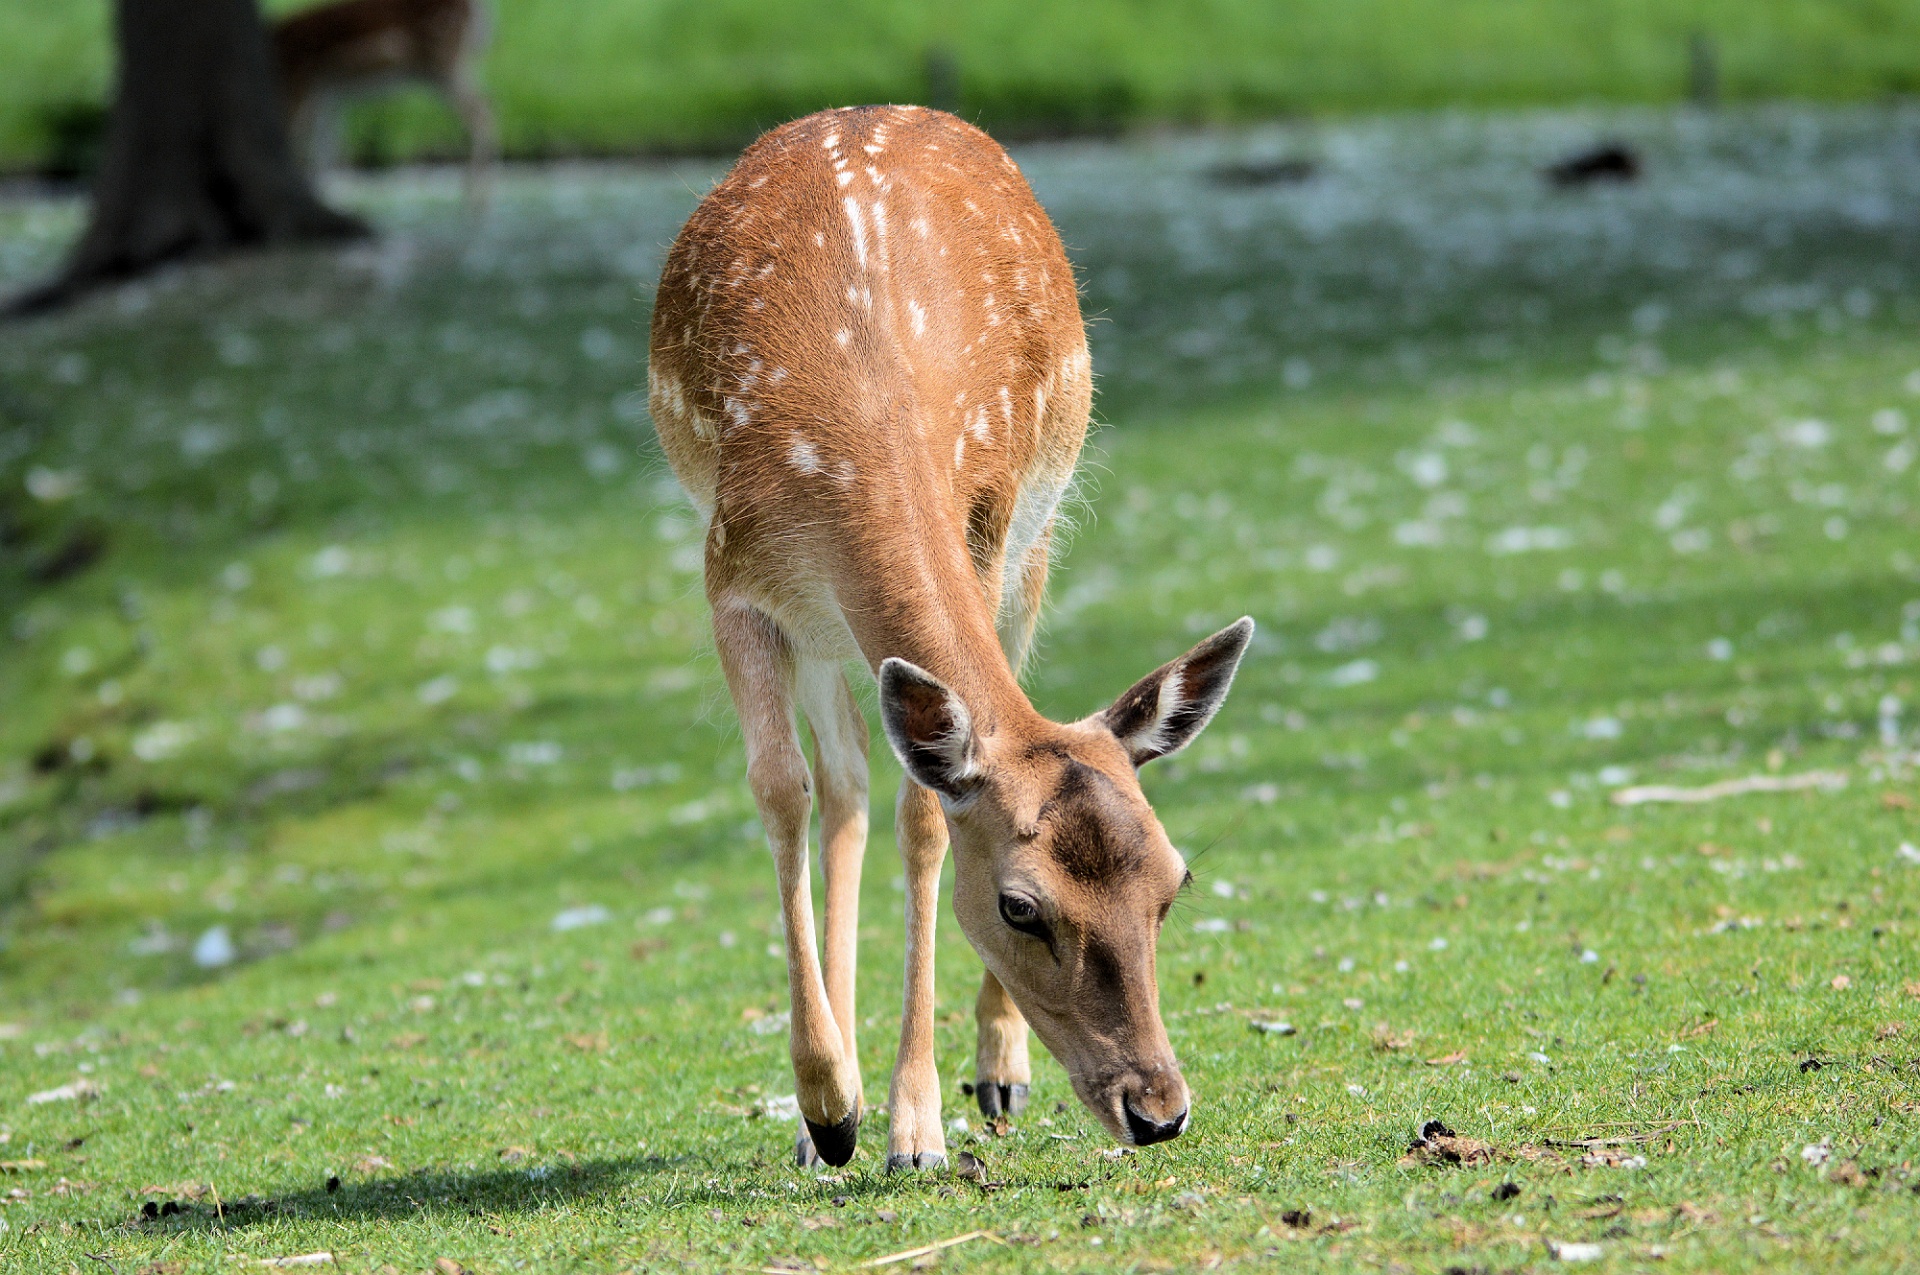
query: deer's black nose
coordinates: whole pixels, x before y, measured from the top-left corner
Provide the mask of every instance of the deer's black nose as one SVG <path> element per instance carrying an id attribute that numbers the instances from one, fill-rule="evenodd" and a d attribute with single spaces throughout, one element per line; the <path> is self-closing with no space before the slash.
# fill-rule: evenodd
<path id="1" fill-rule="evenodd" d="M 1170 1140 L 1180 1135 L 1188 1125 L 1189 1109 L 1183 1107 L 1172 1120 L 1161 1123 L 1151 1120 L 1137 1112 L 1130 1099 L 1122 1103 L 1131 1137 L 1135 1145 L 1143 1146 Z"/>

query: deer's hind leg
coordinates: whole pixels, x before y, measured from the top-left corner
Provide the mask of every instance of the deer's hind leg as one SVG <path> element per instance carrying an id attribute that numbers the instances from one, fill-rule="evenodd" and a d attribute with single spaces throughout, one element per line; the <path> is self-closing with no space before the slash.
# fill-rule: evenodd
<path id="1" fill-rule="evenodd" d="M 850 1160 L 856 1144 L 861 1090 L 856 1062 L 831 1008 L 816 951 L 807 840 L 812 805 L 811 778 L 800 747 L 795 713 L 796 659 L 787 636 L 767 614 L 727 598 L 713 598 L 712 604 L 716 645 L 743 732 L 748 760 L 748 779 L 764 825 L 776 867 L 785 932 L 790 1002 L 790 1050 L 803 1126 L 799 1150 L 803 1162 L 816 1155 L 836 1167 Z"/>
<path id="2" fill-rule="evenodd" d="M 1021 1115 L 1029 1100 L 1031 1079 L 1027 1023 L 992 972 L 984 972 L 976 1004 L 977 1039 L 974 1090 L 977 1104 L 986 1118 Z M 1004 653 L 1016 677 L 1030 652 L 1044 596 L 1050 560 L 1052 530 L 1050 525 L 1028 552 L 1000 610 L 998 625 Z"/>

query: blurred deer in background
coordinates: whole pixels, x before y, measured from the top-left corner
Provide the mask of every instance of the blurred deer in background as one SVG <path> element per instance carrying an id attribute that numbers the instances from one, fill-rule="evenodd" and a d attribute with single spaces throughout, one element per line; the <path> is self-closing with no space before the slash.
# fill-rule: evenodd
<path id="1" fill-rule="evenodd" d="M 462 119 L 470 145 L 464 191 L 470 203 L 483 206 L 489 194 L 491 169 L 497 155 L 494 117 L 479 77 L 479 63 L 489 36 L 487 16 L 480 0 L 339 0 L 290 15 L 272 28 L 273 43 L 294 146 L 311 168 L 324 166 L 323 135 L 334 128 L 333 114 L 341 98 L 408 84 L 421 84 L 442 92 Z"/>

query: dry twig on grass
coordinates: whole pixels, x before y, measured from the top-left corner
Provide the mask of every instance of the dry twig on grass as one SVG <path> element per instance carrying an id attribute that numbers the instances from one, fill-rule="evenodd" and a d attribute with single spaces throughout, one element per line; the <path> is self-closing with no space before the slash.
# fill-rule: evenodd
<path id="1" fill-rule="evenodd" d="M 1612 793 L 1612 804 L 1624 806 L 1655 803 L 1696 804 L 1733 796 L 1765 792 L 1783 792 L 1817 788 L 1828 792 L 1846 787 L 1847 778 L 1844 773 L 1833 771 L 1816 771 L 1790 776 L 1758 775 L 1691 788 L 1662 785 L 1647 785 L 1624 788 Z"/>

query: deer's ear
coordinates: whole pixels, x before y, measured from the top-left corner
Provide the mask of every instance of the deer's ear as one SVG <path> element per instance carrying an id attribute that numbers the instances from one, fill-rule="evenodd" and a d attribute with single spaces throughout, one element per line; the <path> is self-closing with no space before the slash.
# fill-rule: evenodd
<path id="1" fill-rule="evenodd" d="M 1245 617 L 1141 680 L 1098 717 L 1128 750 L 1136 767 L 1180 750 L 1198 735 L 1222 705 L 1254 630 L 1252 618 Z"/>
<path id="2" fill-rule="evenodd" d="M 885 659 L 879 671 L 879 699 L 884 729 L 893 751 L 912 780 L 953 801 L 963 797 L 972 789 L 979 775 L 977 742 L 969 713 L 963 702 L 947 687 L 920 668 L 899 658 Z"/>

